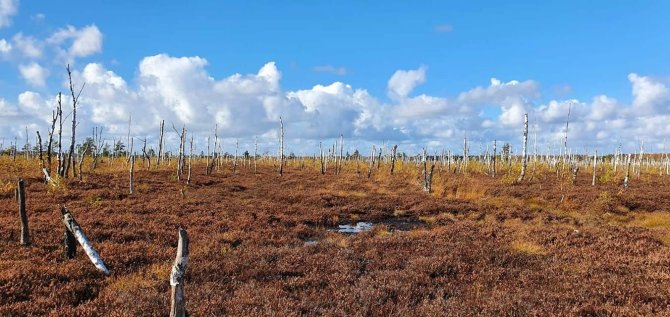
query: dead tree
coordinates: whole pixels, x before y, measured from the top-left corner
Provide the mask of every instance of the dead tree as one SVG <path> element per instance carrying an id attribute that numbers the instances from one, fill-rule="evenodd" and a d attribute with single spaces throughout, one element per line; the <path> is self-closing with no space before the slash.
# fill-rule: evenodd
<path id="1" fill-rule="evenodd" d="M 63 120 L 62 111 L 62 95 L 59 91 L 58 98 L 58 104 L 57 108 L 59 113 L 58 118 L 59 123 L 58 142 L 58 160 L 57 175 L 62 176 L 64 168 L 63 160 L 62 145 Z"/>
<path id="2" fill-rule="evenodd" d="M 26 205 L 25 186 L 24 181 L 21 177 L 18 181 L 17 192 L 17 197 L 19 208 L 20 223 L 21 231 L 20 244 L 25 246 L 30 245 L 31 241 L 30 239 L 29 228 L 28 220 L 26 210 Z"/>
<path id="3" fill-rule="evenodd" d="M 132 155 L 133 149 L 132 141 L 131 136 L 131 129 L 132 117 L 133 116 L 129 115 L 128 128 L 127 141 L 126 145 L 127 143 L 130 147 L 128 152 L 127 150 L 126 157 L 127 161 L 130 162 L 130 159 Z"/>
<path id="4" fill-rule="evenodd" d="M 183 229 L 179 227 L 178 234 L 178 242 L 176 258 L 172 267 L 170 276 L 171 294 L 171 302 L 170 317 L 186 317 L 187 313 L 185 308 L 184 279 L 189 259 L 189 238 L 187 232 Z"/>
<path id="5" fill-rule="evenodd" d="M 375 162 L 375 158 L 376 150 L 375 145 L 372 145 L 370 157 L 369 161 L 369 165 L 368 169 L 367 178 L 370 178 L 371 176 L 372 170 L 374 166 Z"/>
<path id="6" fill-rule="evenodd" d="M 425 148 L 424 149 L 422 162 L 423 160 L 423 191 L 430 193 L 432 189 L 432 179 L 435 166 L 434 162 L 431 161 L 431 165 L 430 170 L 428 170 L 427 165 L 427 154 Z"/>
<path id="7" fill-rule="evenodd" d="M 257 165 L 258 147 L 258 139 L 256 135 L 255 139 L 254 154 L 254 174 L 258 173 L 257 172 Z"/>
<path id="8" fill-rule="evenodd" d="M 97 269 L 106 275 L 109 275 L 110 273 L 105 264 L 86 236 L 81 228 L 74 218 L 72 214 L 63 206 L 61 208 L 61 212 L 63 216 L 63 222 L 67 231 L 69 231 L 76 240 L 80 244 L 91 261 Z"/>
<path id="9" fill-rule="evenodd" d="M 181 181 L 181 174 L 183 173 L 185 162 L 184 158 L 185 144 L 185 136 L 186 132 L 185 127 L 184 125 L 180 134 L 179 132 L 173 124 L 173 128 L 176 134 L 177 133 L 180 141 L 179 146 L 179 153 L 177 165 L 177 181 Z"/>
<path id="10" fill-rule="evenodd" d="M 279 161 L 279 175 L 281 176 L 283 175 L 284 157 L 284 127 L 282 118 L 280 116 L 280 129 L 279 142 L 280 146 Z"/>
<path id="11" fill-rule="evenodd" d="M 637 167 L 635 170 L 635 175 L 638 180 L 640 177 L 642 165 L 642 162 L 644 154 L 644 140 L 641 140 L 640 150 L 639 155 L 637 161 Z"/>
<path id="12" fill-rule="evenodd" d="M 563 159 L 563 163 L 561 166 L 561 170 L 563 170 L 563 169 L 567 163 L 568 147 L 567 148 L 568 133 L 569 123 L 572 103 L 570 103 L 569 106 L 567 118 L 566 122 L 566 126 L 564 138 L 564 148 Z"/>
<path id="13" fill-rule="evenodd" d="M 398 145 L 394 145 L 392 149 L 391 156 L 391 161 L 390 174 L 393 175 L 395 167 L 396 156 L 397 146 Z"/>
<path id="14" fill-rule="evenodd" d="M 325 174 L 325 168 L 324 155 L 322 142 L 319 143 L 320 147 L 320 170 L 322 175 Z"/>
<path id="15" fill-rule="evenodd" d="M 98 131 L 98 127 L 94 127 L 93 133 L 94 145 L 94 149 L 92 149 L 92 159 L 91 170 L 93 171 L 96 169 L 98 160 L 105 146 L 104 141 L 102 138 L 103 127 L 101 127 Z"/>
<path id="16" fill-rule="evenodd" d="M 190 150 L 188 164 L 188 169 L 187 184 L 189 184 L 191 183 L 192 173 L 192 168 L 193 148 L 194 138 L 192 133 L 192 136 L 190 140 Z"/>
<path id="17" fill-rule="evenodd" d="M 339 159 L 336 165 L 336 174 L 340 174 L 342 168 L 343 154 L 343 134 L 341 134 L 340 139 L 340 148 Z"/>
<path id="18" fill-rule="evenodd" d="M 576 183 L 578 172 L 580 168 L 579 164 L 576 162 L 575 161 L 572 165 L 572 184 L 575 185 L 576 185 Z"/>
<path id="19" fill-rule="evenodd" d="M 493 143 L 493 147 L 492 166 L 492 177 L 496 178 L 497 168 L 497 147 L 496 140 L 494 140 Z"/>
<path id="20" fill-rule="evenodd" d="M 50 178 L 51 171 L 52 165 L 52 149 L 53 135 L 55 131 L 55 127 L 57 120 L 60 115 L 60 101 L 57 105 L 56 110 L 52 111 L 52 122 L 50 130 L 48 132 L 49 137 L 47 146 L 46 169 L 42 168 L 46 175 L 45 178 Z M 59 94 L 59 100 L 60 98 L 60 92 Z"/>
<path id="21" fill-rule="evenodd" d="M 631 154 L 629 154 L 627 155 L 626 166 L 626 172 L 624 180 L 624 189 L 628 189 L 629 185 L 630 177 L 630 172 L 631 158 Z"/>
<path id="22" fill-rule="evenodd" d="M 158 153 L 156 161 L 156 166 L 160 166 L 162 160 L 163 152 L 163 147 L 164 129 L 164 125 L 165 121 L 163 119 L 160 124 L 160 133 L 158 147 Z"/>
<path id="23" fill-rule="evenodd" d="M 518 183 L 522 182 L 524 178 L 526 173 L 527 163 L 527 150 L 528 128 L 528 114 L 525 114 L 524 119 L 523 145 L 522 150 L 522 161 L 521 172 L 517 180 L 517 184 Z"/>
<path id="24" fill-rule="evenodd" d="M 134 189 L 134 170 L 135 160 L 135 156 L 131 154 L 130 158 L 129 177 L 129 194 L 131 194 L 131 196 L 134 192 L 133 187 Z"/>
<path id="25" fill-rule="evenodd" d="M 533 162 L 532 169 L 529 181 L 531 181 L 532 182 L 535 176 L 536 171 L 536 167 L 538 159 L 537 148 L 537 125 L 535 125 L 534 130 L 534 147 Z"/>
<path id="26" fill-rule="evenodd" d="M 150 161 L 151 159 L 149 155 L 146 150 L 147 140 L 145 137 L 143 140 L 142 154 L 143 156 L 143 163 L 146 164 L 146 169 L 149 170 L 150 168 Z"/>
<path id="27" fill-rule="evenodd" d="M 74 86 L 72 82 L 72 77 L 71 70 L 68 64 L 66 68 L 68 74 L 69 84 L 69 88 L 71 93 L 73 110 L 72 113 L 72 123 L 71 142 L 65 169 L 62 176 L 67 178 L 70 165 L 73 161 L 73 157 L 75 148 L 76 140 L 76 134 L 75 136 L 77 122 L 76 121 L 76 113 L 78 101 L 81 94 L 85 86 L 85 82 L 81 87 L 76 95 L 75 94 Z"/>
<path id="28" fill-rule="evenodd" d="M 233 174 L 237 174 L 237 168 L 238 154 L 239 144 L 239 140 L 236 139 L 235 153 L 233 161 Z"/>
<path id="29" fill-rule="evenodd" d="M 39 157 L 40 165 L 40 169 L 43 169 L 45 165 L 43 154 L 42 141 L 39 131 L 36 131 L 37 144 Z"/>
<path id="30" fill-rule="evenodd" d="M 81 182 L 83 176 L 83 172 L 82 167 L 85 156 L 85 154 L 88 150 L 88 148 L 89 144 L 87 142 L 82 148 L 80 151 L 81 151 L 79 155 L 78 170 L 78 178 Z"/>
<path id="31" fill-rule="evenodd" d="M 592 186 L 595 186 L 596 184 L 596 172 L 597 164 L 597 150 L 596 150 L 593 157 L 593 171 L 592 182 Z"/>

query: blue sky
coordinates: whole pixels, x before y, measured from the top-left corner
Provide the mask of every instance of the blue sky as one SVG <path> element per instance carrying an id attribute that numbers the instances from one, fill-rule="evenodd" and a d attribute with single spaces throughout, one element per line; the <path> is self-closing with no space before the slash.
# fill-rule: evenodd
<path id="1" fill-rule="evenodd" d="M 583 137 L 585 146 L 612 146 L 620 136 L 612 131 L 597 140 L 587 141 L 589 131 L 595 134 L 613 124 L 605 122 L 624 119 L 626 127 L 639 129 L 631 120 L 646 122 L 641 114 L 657 117 L 668 110 L 667 84 L 670 74 L 669 1 L 429 1 L 419 4 L 407 1 L 285 1 L 188 2 L 180 1 L 69 1 L 67 5 L 51 1 L 0 0 L 14 5 L 16 13 L 6 15 L 11 23 L 0 28 L 0 38 L 13 47 L 14 53 L 0 58 L 0 98 L 20 111 L 28 103 L 17 96 L 27 91 L 39 94 L 38 102 L 46 100 L 63 86 L 63 63 L 70 62 L 81 73 L 92 62 L 122 79 L 135 94 L 143 92 L 141 78 L 147 77 L 138 66 L 147 57 L 165 54 L 167 63 L 181 57 L 201 57 L 207 63 L 191 69 L 195 73 L 203 71 L 215 81 L 224 81 L 237 72 L 252 79 L 267 62 L 274 62 L 281 75 L 278 85 L 283 97 L 291 98 L 291 94 L 338 82 L 351 87 L 351 92 L 341 92 L 352 97 L 355 91 L 364 90 L 374 101 L 362 108 L 343 107 L 330 120 L 352 121 L 354 132 L 346 132 L 347 124 L 336 125 L 333 130 L 295 135 L 296 139 L 316 140 L 344 133 L 371 142 L 396 138 L 405 143 L 445 145 L 469 133 L 484 139 L 499 138 L 519 142 L 510 129 L 518 130 L 518 111 L 503 115 L 511 109 L 531 113 L 531 122 L 554 128 L 541 132 L 544 139 L 553 140 L 561 133 L 556 114 L 548 113 L 569 101 L 584 106 L 583 115 L 593 118 L 581 130 L 577 121 L 575 140 Z M 69 26 L 76 31 L 93 25 L 100 33 L 100 44 L 73 56 L 64 52 L 76 34 L 58 42 L 53 35 Z M 496 78 L 503 83 L 532 82 L 534 86 L 510 94 L 469 102 L 459 100 L 459 96 L 479 87 L 493 89 L 490 78 Z M 293 94 L 309 115 L 296 121 L 296 130 L 325 118 L 314 118 L 315 108 L 321 115 L 341 106 L 342 100 L 335 104 Z M 390 96 L 389 79 L 398 71 L 422 70 L 405 96 Z M 43 43 L 43 56 L 36 58 L 16 53 L 18 45 L 14 39 L 17 32 Z M 258 131 L 231 127 L 230 137 L 271 136 L 274 126 L 260 124 Z M 31 83 L 23 76 L 19 66 L 37 63 L 49 76 Z M 602 107 L 593 103 L 594 98 L 602 94 L 615 101 L 617 110 L 604 116 L 592 114 Z M 660 145 L 664 134 L 640 132 L 637 137 L 629 137 L 632 144 L 642 137 Z M 90 125 L 120 125 L 120 119 L 97 117 Z M 445 105 L 424 105 L 414 98 L 423 95 L 440 100 Z M 174 100 L 150 98 L 154 102 L 168 104 L 184 97 L 183 106 L 196 96 L 171 96 Z M 379 122 L 359 123 L 367 112 L 380 113 Z M 172 113 L 177 123 L 197 125 L 182 114 Z M 276 120 L 265 105 L 266 114 L 258 122 Z M 647 90 L 636 99 L 633 88 L 636 84 Z M 20 129 L 4 129 L 3 134 L 20 133 Z M 249 113 L 243 113 L 232 120 L 246 120 Z M 420 125 L 437 126 L 433 131 L 425 131 Z M 394 117 L 387 113 L 407 113 L 406 117 Z M 144 123 L 151 125 L 161 116 L 154 113 L 154 119 Z M 512 104 L 517 96 L 524 106 Z M 628 111 L 635 105 L 644 111 Z M 223 108 L 245 106 L 222 104 Z M 37 127 L 43 123 L 25 120 Z M 194 126 L 193 132 L 205 132 Z M 194 76 L 187 71 L 180 76 Z M 103 103 L 99 98 L 89 103 Z"/>

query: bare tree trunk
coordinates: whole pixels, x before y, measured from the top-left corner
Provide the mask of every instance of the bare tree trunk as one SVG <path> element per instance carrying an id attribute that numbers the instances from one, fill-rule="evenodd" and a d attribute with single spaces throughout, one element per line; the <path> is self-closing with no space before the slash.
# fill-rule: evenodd
<path id="1" fill-rule="evenodd" d="M 340 139 L 340 148 L 339 159 L 337 165 L 336 174 L 340 174 L 342 168 L 343 154 L 343 134 L 341 134 Z"/>
<path id="2" fill-rule="evenodd" d="M 134 170 L 135 160 L 135 156 L 131 154 L 130 158 L 129 177 L 129 193 L 132 195 L 134 192 Z"/>
<path id="3" fill-rule="evenodd" d="M 149 170 L 150 168 L 150 163 L 151 159 L 149 155 L 146 150 L 147 140 L 148 139 L 144 138 L 143 143 L 142 152 L 143 158 L 142 160 L 143 164 L 146 164 L 146 169 Z"/>
<path id="4" fill-rule="evenodd" d="M 210 149 L 210 136 L 208 136 L 207 139 L 207 146 L 206 165 L 206 175 L 209 175 L 210 173 L 210 158 L 211 154 Z"/>
<path id="5" fill-rule="evenodd" d="M 76 96 L 74 88 L 72 81 L 72 77 L 71 72 L 69 64 L 66 69 L 68 74 L 69 86 L 72 98 L 73 105 L 72 120 L 72 129 L 71 142 L 67 162 L 63 176 L 67 178 L 70 165 L 73 161 L 73 156 L 75 148 L 76 140 L 75 131 L 76 133 L 76 116 L 77 104 L 82 91 L 83 91 L 85 85 L 84 83 Z"/>
<path id="6" fill-rule="evenodd" d="M 58 107 L 56 111 L 52 111 L 52 122 L 51 129 L 48 131 L 49 137 L 47 148 L 47 158 L 46 167 L 47 177 L 51 178 L 50 177 L 52 166 L 52 149 L 53 135 L 55 131 L 55 125 L 57 121 L 59 114 Z"/>
<path id="7" fill-rule="evenodd" d="M 529 181 L 531 181 L 532 182 L 535 176 L 536 171 L 536 167 L 538 159 L 537 148 L 537 125 L 535 125 L 534 132 L 534 145 L 533 164 L 531 174 Z"/>
<path id="8" fill-rule="evenodd" d="M 177 165 L 177 181 L 181 181 L 181 175 L 183 172 L 185 163 L 184 159 L 185 143 L 185 127 L 184 125 L 180 134 L 173 124 L 173 128 L 175 131 L 179 136 L 180 143 L 179 144 L 179 151 Z"/>
<path id="9" fill-rule="evenodd" d="M 126 145 L 127 143 L 130 147 L 129 151 L 127 151 L 127 153 L 126 158 L 128 162 L 130 162 L 130 158 L 132 155 L 133 147 L 131 141 L 131 130 L 132 116 L 129 115 L 128 128 L 127 141 Z"/>
<path id="10" fill-rule="evenodd" d="M 427 168 L 427 156 L 425 148 L 424 149 L 422 162 L 423 160 L 423 169 L 424 183 L 423 190 L 426 192 L 430 193 L 432 190 L 432 179 L 435 166 L 434 162 L 431 162 L 431 167 L 429 171 Z"/>
<path id="11" fill-rule="evenodd" d="M 239 144 L 239 140 L 236 140 L 235 154 L 233 164 L 233 174 L 237 174 L 237 168 L 238 154 Z"/>
<path id="12" fill-rule="evenodd" d="M 524 178 L 526 173 L 527 163 L 527 150 L 528 128 L 528 114 L 525 114 L 524 119 L 524 130 L 523 137 L 522 158 L 522 163 L 521 172 L 517 180 L 517 184 L 518 183 L 522 182 Z"/>
<path id="13" fill-rule="evenodd" d="M 596 150 L 593 157 L 593 171 L 592 182 L 592 186 L 595 186 L 596 184 L 596 177 L 597 169 L 596 171 L 597 165 L 597 150 Z"/>
<path id="14" fill-rule="evenodd" d="M 83 172 L 82 167 L 85 156 L 85 154 L 88 150 L 89 144 L 88 146 L 88 142 L 86 145 L 85 143 L 81 151 L 78 164 L 78 169 L 79 171 L 78 178 L 81 182 L 83 176 Z"/>
<path id="15" fill-rule="evenodd" d="M 189 184 L 191 183 L 192 173 L 192 167 L 193 149 L 193 133 L 190 142 L 190 151 L 188 165 L 188 171 L 187 184 Z"/>
<path id="16" fill-rule="evenodd" d="M 40 165 L 40 169 L 42 169 L 46 166 L 45 165 L 43 154 L 42 141 L 39 131 L 36 131 L 37 140 L 38 146 L 39 155 Z"/>
<path id="17" fill-rule="evenodd" d="M 323 143 L 319 142 L 319 148 L 321 151 L 321 175 L 325 174 L 326 173 L 326 169 L 325 162 L 323 160 Z"/>
<path id="18" fill-rule="evenodd" d="M 17 192 L 17 198 L 19 207 L 20 225 L 21 231 L 20 244 L 26 246 L 31 244 L 29 229 L 28 219 L 26 211 L 26 205 L 25 186 L 24 181 L 21 177 L 18 181 Z"/>
<path id="19" fill-rule="evenodd" d="M 644 141 L 642 140 L 641 142 L 639 155 L 637 165 L 636 174 L 636 178 L 639 179 L 641 174 L 642 163 L 644 152 Z"/>
<path id="20" fill-rule="evenodd" d="M 572 105 L 570 102 L 566 123 L 566 127 L 564 139 L 564 146 L 563 163 L 561 169 L 562 171 L 563 169 L 567 163 L 568 147 L 567 148 L 568 133 L 569 123 L 571 111 L 571 107 Z"/>
<path id="21" fill-rule="evenodd" d="M 58 144 L 58 165 L 57 172 L 59 176 L 63 176 L 64 164 L 63 164 L 62 141 L 62 122 L 63 118 L 62 113 L 62 95 L 59 91 L 58 98 L 58 108 L 59 116 L 58 114 L 59 121 Z"/>
<path id="22" fill-rule="evenodd" d="M 493 149 L 492 164 L 493 168 L 492 169 L 492 177 L 496 178 L 497 168 L 497 147 L 496 140 L 494 140 L 493 143 Z"/>
<path id="23" fill-rule="evenodd" d="M 257 174 L 257 168 L 258 144 L 258 139 L 256 135 L 255 139 L 254 154 L 254 174 Z"/>
<path id="24" fill-rule="evenodd" d="M 281 176 L 283 175 L 284 159 L 284 128 L 282 119 L 280 116 L 280 146 L 279 161 L 280 159 L 279 166 L 279 175 Z"/>
<path id="25" fill-rule="evenodd" d="M 397 146 L 398 145 L 394 145 L 392 149 L 391 156 L 391 161 L 390 174 L 393 175 L 395 167 L 396 156 Z"/>
<path id="26" fill-rule="evenodd" d="M 165 121 L 163 119 L 160 124 L 160 133 L 158 147 L 158 153 L 156 161 L 156 166 L 160 166 L 163 155 L 163 147 L 164 129 L 164 125 Z"/>
<path id="27" fill-rule="evenodd" d="M 185 308 L 184 279 L 189 260 L 189 238 L 187 232 L 180 227 L 178 233 L 179 236 L 176 257 L 170 274 L 171 294 L 171 302 L 170 317 L 186 317 L 187 313 Z"/>
<path id="28" fill-rule="evenodd" d="M 626 172 L 624 180 L 624 189 L 628 189 L 629 185 L 630 177 L 630 172 L 631 158 L 631 154 L 629 154 L 627 155 L 626 166 Z"/>
<path id="29" fill-rule="evenodd" d="M 367 176 L 367 178 L 370 178 L 375 161 L 376 150 L 375 145 L 372 145 L 370 157 L 370 161 Z"/>

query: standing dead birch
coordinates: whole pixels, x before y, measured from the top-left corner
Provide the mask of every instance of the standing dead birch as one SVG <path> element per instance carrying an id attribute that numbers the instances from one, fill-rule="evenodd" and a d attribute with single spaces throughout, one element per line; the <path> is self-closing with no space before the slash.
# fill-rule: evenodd
<path id="1" fill-rule="evenodd" d="M 283 175 L 284 159 L 284 127 L 282 118 L 280 115 L 280 130 L 279 141 L 280 145 L 279 162 L 279 175 L 281 176 Z"/>
<path id="2" fill-rule="evenodd" d="M 527 151 L 528 129 L 528 114 L 525 114 L 524 119 L 523 145 L 522 148 L 522 162 L 521 171 L 519 176 L 517 180 L 517 184 L 518 183 L 522 182 L 524 178 L 526 173 L 527 163 Z"/>

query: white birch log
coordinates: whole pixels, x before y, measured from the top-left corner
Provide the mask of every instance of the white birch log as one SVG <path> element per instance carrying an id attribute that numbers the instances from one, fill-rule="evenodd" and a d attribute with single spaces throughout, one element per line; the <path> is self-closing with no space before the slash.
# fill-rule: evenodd
<path id="1" fill-rule="evenodd" d="M 87 255 L 96 268 L 102 272 L 106 275 L 111 274 L 103 261 L 100 256 L 89 241 L 81 228 L 72 215 L 65 207 L 61 207 L 61 212 L 63 215 L 63 222 L 67 230 L 70 231 L 75 238 L 82 247 L 84 251 Z"/>

